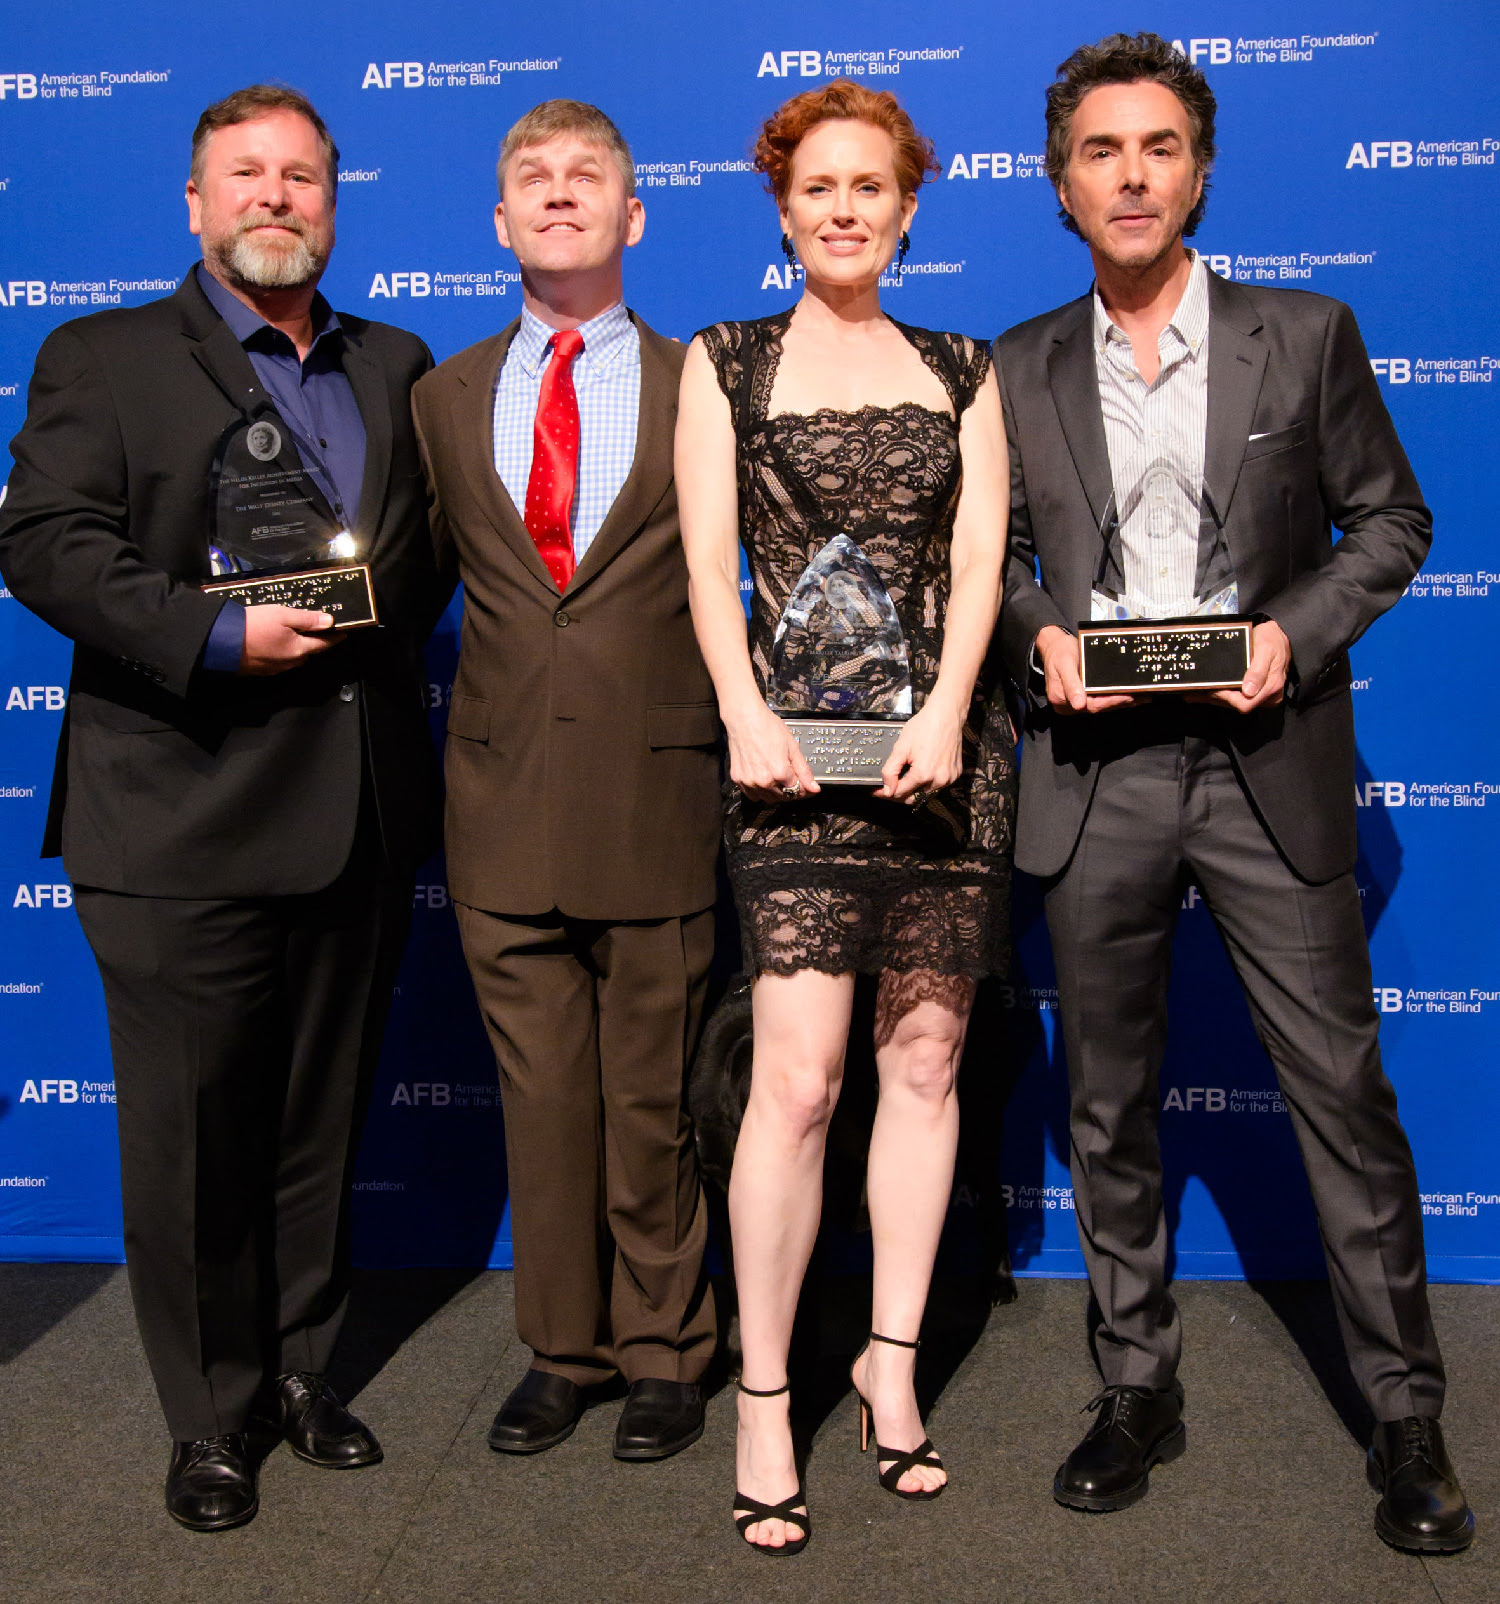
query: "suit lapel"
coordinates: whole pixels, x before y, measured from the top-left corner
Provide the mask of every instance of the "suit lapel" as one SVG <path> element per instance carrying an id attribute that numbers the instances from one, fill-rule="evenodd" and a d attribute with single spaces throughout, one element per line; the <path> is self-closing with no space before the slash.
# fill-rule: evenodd
<path id="1" fill-rule="evenodd" d="M 1268 356 L 1266 344 L 1254 337 L 1263 323 L 1250 300 L 1229 283 L 1210 272 L 1208 280 L 1210 312 L 1207 423 L 1205 453 L 1205 485 L 1220 523 L 1227 522 L 1260 392 Z"/>
<path id="2" fill-rule="evenodd" d="M 485 517 L 512 549 L 526 568 L 555 595 L 558 588 L 495 468 L 493 439 L 495 387 L 501 367 L 518 327 L 518 321 L 505 330 L 483 359 L 458 376 L 458 388 L 449 408 L 462 469 L 471 493 Z"/>
<path id="3" fill-rule="evenodd" d="M 367 442 L 363 477 L 355 530 L 373 545 L 380 529 L 388 493 L 393 441 L 393 429 L 389 395 L 384 375 L 363 349 L 361 343 L 346 332 L 343 347 L 343 365 L 365 427 Z"/>
<path id="4" fill-rule="evenodd" d="M 1112 492 L 1112 475 L 1102 417 L 1092 332 L 1092 294 L 1075 303 L 1076 313 L 1071 325 L 1059 334 L 1048 359 L 1049 384 L 1059 420 L 1094 519 L 1096 529 L 1103 525 Z"/>
<path id="5" fill-rule="evenodd" d="M 249 415 L 259 403 L 271 399 L 261 386 L 247 354 L 228 326 L 216 313 L 212 313 L 214 323 L 207 330 L 188 327 L 185 331 L 193 343 L 193 355 L 236 410 Z"/>
<path id="6" fill-rule="evenodd" d="M 667 489 L 673 475 L 673 448 L 679 379 L 662 352 L 662 339 L 632 316 L 640 333 L 641 385 L 635 449 L 631 470 L 568 586 L 570 594 L 595 577 L 638 532 Z"/>

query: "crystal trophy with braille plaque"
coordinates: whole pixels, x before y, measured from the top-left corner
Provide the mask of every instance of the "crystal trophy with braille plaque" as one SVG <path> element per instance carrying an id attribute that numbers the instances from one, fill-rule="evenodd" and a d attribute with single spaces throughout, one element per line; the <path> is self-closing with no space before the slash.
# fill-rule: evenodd
<path id="1" fill-rule="evenodd" d="M 335 630 L 378 623 L 369 565 L 358 560 L 358 541 L 334 514 L 312 475 L 297 455 L 289 428 L 275 411 L 267 408 L 252 419 L 240 419 L 226 428 L 218 443 L 210 479 L 209 563 L 213 578 L 201 587 L 206 594 L 220 595 L 248 606 L 277 604 L 332 615 Z"/>
<path id="2" fill-rule="evenodd" d="M 768 705 L 786 722 L 819 784 L 880 786 L 882 769 L 914 707 L 908 650 L 898 615 L 877 569 L 856 541 L 840 533 L 829 540 L 806 567 L 787 600 L 773 638 L 766 694 Z"/>
<path id="3" fill-rule="evenodd" d="M 1088 695 L 1139 694 L 1238 689 L 1250 667 L 1252 621 L 1238 614 L 1238 587 L 1230 566 L 1220 573 L 1211 562 L 1207 569 L 1218 581 L 1209 580 L 1192 616 L 1157 618 L 1147 616 L 1150 598 L 1128 593 L 1117 551 L 1120 535 L 1116 498 L 1112 492 L 1100 525 L 1101 555 L 1090 598 L 1091 618 L 1078 625 L 1082 686 Z M 1200 512 L 1200 549 L 1205 528 L 1212 534 L 1222 529 L 1205 487 Z"/>

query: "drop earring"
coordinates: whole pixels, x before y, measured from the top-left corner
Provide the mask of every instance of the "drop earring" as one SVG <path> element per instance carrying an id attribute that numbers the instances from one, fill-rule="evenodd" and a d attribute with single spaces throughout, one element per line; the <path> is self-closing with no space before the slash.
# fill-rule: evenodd
<path id="1" fill-rule="evenodd" d="M 797 257 L 795 248 L 789 234 L 783 232 L 781 236 L 781 249 L 788 262 L 793 266 L 797 266 Z"/>
<path id="2" fill-rule="evenodd" d="M 909 232 L 903 231 L 899 239 L 898 250 L 896 259 L 897 279 L 898 285 L 902 280 L 904 268 L 904 261 L 909 251 L 911 243 Z"/>

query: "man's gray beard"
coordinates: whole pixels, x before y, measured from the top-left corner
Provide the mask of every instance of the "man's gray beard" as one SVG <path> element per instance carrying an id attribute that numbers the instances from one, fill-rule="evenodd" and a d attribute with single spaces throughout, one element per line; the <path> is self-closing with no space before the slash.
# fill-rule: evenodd
<path id="1" fill-rule="evenodd" d="M 236 235 L 216 253 L 228 276 L 246 288 L 289 289 L 301 288 L 318 280 L 327 266 L 329 252 L 313 249 L 305 236 L 298 236 L 291 244 L 260 242 L 247 232 Z"/>

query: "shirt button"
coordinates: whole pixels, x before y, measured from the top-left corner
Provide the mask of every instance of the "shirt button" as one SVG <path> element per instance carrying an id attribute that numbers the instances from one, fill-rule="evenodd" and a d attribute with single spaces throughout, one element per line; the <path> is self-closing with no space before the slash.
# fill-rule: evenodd
<path id="1" fill-rule="evenodd" d="M 356 688 L 354 684 L 346 684 L 340 687 L 338 694 L 341 701 L 345 703 L 351 703 L 355 700 Z"/>
<path id="2" fill-rule="evenodd" d="M 567 627 L 571 620 L 569 614 L 565 611 L 560 610 L 555 615 L 554 620 L 557 627 L 562 628 Z"/>

